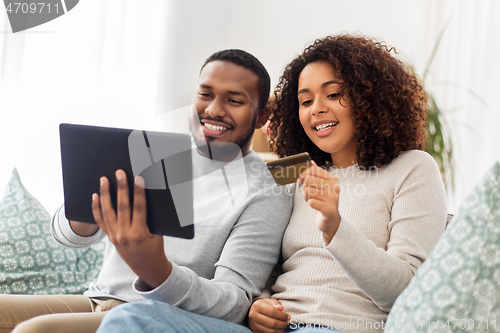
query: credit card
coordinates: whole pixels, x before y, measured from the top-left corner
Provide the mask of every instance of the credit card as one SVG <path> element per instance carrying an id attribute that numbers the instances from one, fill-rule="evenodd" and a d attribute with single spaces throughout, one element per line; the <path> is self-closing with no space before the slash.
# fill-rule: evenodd
<path id="1" fill-rule="evenodd" d="M 274 161 L 267 162 L 266 164 L 272 175 L 278 185 L 285 185 L 296 182 L 302 171 L 303 171 L 311 165 L 311 160 L 309 154 L 307 152 L 285 157 Z"/>

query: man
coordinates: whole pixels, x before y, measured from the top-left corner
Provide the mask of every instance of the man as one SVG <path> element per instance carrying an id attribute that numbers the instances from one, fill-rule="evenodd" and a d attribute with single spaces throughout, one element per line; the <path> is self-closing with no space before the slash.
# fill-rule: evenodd
<path id="1" fill-rule="evenodd" d="M 57 240 L 67 246 L 76 247 L 87 246 L 99 241 L 107 234 L 108 241 L 102 270 L 97 280 L 83 296 L 69 296 L 61 300 L 60 296 L 46 296 L 58 304 L 67 302 L 70 297 L 72 303 L 62 310 L 37 310 L 37 315 L 53 312 L 63 312 L 30 319 L 17 326 L 15 332 L 55 332 L 69 330 L 73 332 L 94 332 L 104 316 L 104 311 L 118 304 L 146 299 L 160 301 L 194 313 L 239 323 L 244 319 L 253 297 L 259 294 L 279 256 L 282 236 L 291 212 L 292 198 L 274 184 L 263 162 L 250 148 L 253 131 L 265 123 L 268 114 L 267 103 L 270 81 L 266 70 L 256 58 L 242 50 L 226 50 L 215 53 L 207 59 L 200 73 L 198 89 L 194 98 L 195 113 L 191 118 L 191 130 L 197 149 L 193 154 L 195 237 L 191 240 L 178 239 L 150 234 L 146 224 L 145 200 L 142 177 L 138 177 L 134 186 L 134 208 L 130 207 L 126 178 L 121 170 L 116 171 L 117 182 L 118 212 L 114 211 L 110 203 L 109 180 L 102 177 L 100 195 L 94 193 L 92 207 L 98 226 L 66 220 L 61 211 L 53 218 L 53 233 Z"/>

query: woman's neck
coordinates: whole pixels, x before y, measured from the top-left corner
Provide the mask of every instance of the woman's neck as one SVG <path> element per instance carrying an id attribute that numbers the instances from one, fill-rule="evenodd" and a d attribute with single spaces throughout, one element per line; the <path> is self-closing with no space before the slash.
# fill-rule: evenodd
<path id="1" fill-rule="evenodd" d="M 332 162 L 332 166 L 338 168 L 346 168 L 350 166 L 355 165 L 357 162 L 357 158 L 356 151 L 340 151 L 342 152 L 331 153 Z"/>

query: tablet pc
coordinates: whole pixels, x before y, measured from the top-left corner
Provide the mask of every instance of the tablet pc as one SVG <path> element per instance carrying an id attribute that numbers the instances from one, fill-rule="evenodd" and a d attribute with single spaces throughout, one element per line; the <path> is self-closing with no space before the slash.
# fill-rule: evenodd
<path id="1" fill-rule="evenodd" d="M 103 175 L 110 180 L 110 193 L 113 206 L 116 210 L 116 185 L 115 170 L 120 169 L 125 170 L 129 187 L 131 207 L 133 202 L 133 184 L 135 176 L 140 175 L 144 178 L 147 204 L 147 224 L 152 233 L 183 238 L 194 238 L 191 142 L 190 135 L 159 132 L 81 125 L 68 124 L 60 124 L 60 137 L 64 195 L 66 217 L 70 220 L 95 224 L 91 206 L 93 193 L 99 193 L 99 180 Z"/>

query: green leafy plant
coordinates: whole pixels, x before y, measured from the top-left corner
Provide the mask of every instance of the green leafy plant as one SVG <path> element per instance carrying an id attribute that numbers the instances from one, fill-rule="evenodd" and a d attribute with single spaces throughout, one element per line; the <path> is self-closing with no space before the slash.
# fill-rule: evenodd
<path id="1" fill-rule="evenodd" d="M 428 96 L 427 109 L 427 124 L 426 128 L 428 135 L 425 149 L 436 161 L 439 167 L 446 189 L 453 191 L 454 187 L 454 174 L 455 166 L 453 160 L 453 143 L 445 116 L 443 111 L 439 106 L 433 94 L 426 90 Z M 440 32 L 434 46 L 430 57 L 427 62 L 422 76 L 422 80 L 425 84 L 427 76 L 449 22 L 447 23 Z M 412 65 L 407 66 L 415 76 L 416 72 Z"/>
<path id="2" fill-rule="evenodd" d="M 427 128 L 428 136 L 425 150 L 436 160 L 440 169 L 445 186 L 449 190 L 454 191 L 454 175 L 455 167 L 453 157 L 453 143 L 450 131 L 442 109 L 438 105 L 436 99 L 433 94 L 426 90 L 428 95 L 427 112 Z M 436 54 L 444 34 L 449 24 L 449 21 L 441 30 L 435 43 L 430 57 L 425 67 L 422 79 L 425 82 L 431 66 Z"/>
<path id="3" fill-rule="evenodd" d="M 451 134 L 451 130 L 449 122 L 446 116 L 446 111 L 440 107 L 434 95 L 426 88 L 425 89 L 428 96 L 427 109 L 427 128 L 428 135 L 425 149 L 436 161 L 439 167 L 443 180 L 445 186 L 447 190 L 453 192 L 455 184 L 455 180 L 454 176 L 455 172 L 454 155 L 454 146 Z M 441 30 L 435 43 L 430 57 L 429 57 L 422 76 L 422 80 L 425 84 L 428 74 L 440 44 L 444 34 L 450 22 L 449 20 Z M 472 90 L 459 84 L 453 82 L 441 81 L 443 83 L 457 87 L 463 88 L 473 97 L 484 105 L 489 106 L 486 102 Z M 414 66 L 409 66 L 410 71 L 415 74 Z"/>

